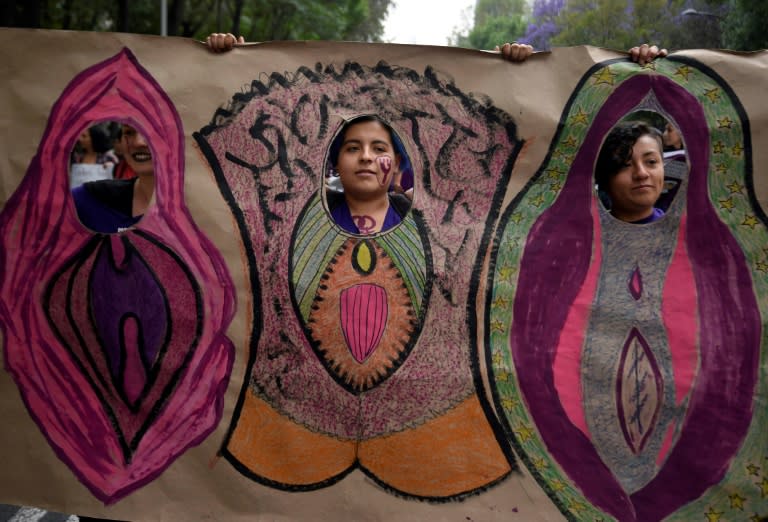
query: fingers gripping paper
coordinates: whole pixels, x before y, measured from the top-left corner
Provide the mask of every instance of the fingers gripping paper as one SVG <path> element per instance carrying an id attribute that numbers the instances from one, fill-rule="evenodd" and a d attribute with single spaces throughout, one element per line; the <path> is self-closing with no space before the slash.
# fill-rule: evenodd
<path id="1" fill-rule="evenodd" d="M 265 44 L 214 57 L 193 41 L 112 35 L 42 32 L 40 56 L 7 60 L 12 74 L 0 97 L 19 132 L 3 137 L 0 311 L 5 367 L 1 408 L 16 429 L 3 434 L 2 452 L 20 465 L 2 472 L 3 500 L 129 519 L 370 518 L 566 519 L 666 520 L 767 515 L 766 351 L 761 334 L 766 303 L 766 217 L 762 209 L 766 134 L 759 84 L 766 57 L 690 51 L 641 67 L 616 53 L 590 48 L 563 49 L 513 65 L 492 54 L 450 49 L 335 43 Z M 78 136 L 90 125 L 108 120 L 128 124 L 146 140 L 156 180 L 153 201 L 138 223 L 119 233 L 99 234 L 82 225 L 69 191 L 67 163 Z M 605 137 L 620 120 L 640 117 L 672 123 L 684 140 L 683 161 L 666 165 L 664 217 L 645 226 L 617 220 L 595 190 L 594 164 Z M 374 235 L 348 232 L 328 211 L 348 196 L 331 189 L 347 121 L 370 114 L 391 128 L 387 170 L 411 176 L 412 200 L 403 210 L 390 194 L 398 223 Z M 55 482 L 62 495 L 51 499 L 33 485 L 36 475 Z M 5 49 L 27 32 L 3 30 Z M 22 89 L 35 76 L 46 89 Z M 56 71 L 47 71 L 48 53 L 57 56 Z"/>

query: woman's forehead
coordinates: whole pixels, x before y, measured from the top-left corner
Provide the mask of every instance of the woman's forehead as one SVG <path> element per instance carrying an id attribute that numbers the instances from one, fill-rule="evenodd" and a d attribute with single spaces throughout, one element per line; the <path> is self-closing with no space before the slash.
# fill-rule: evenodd
<path id="1" fill-rule="evenodd" d="M 377 121 L 365 121 L 361 122 L 356 122 L 349 125 L 344 132 L 345 141 L 349 141 L 351 139 L 367 138 L 372 140 L 385 141 L 391 144 L 390 132 L 384 125 Z"/>
<path id="2" fill-rule="evenodd" d="M 639 136 L 633 145 L 633 151 L 635 147 L 646 150 L 650 147 L 657 149 L 661 154 L 662 150 L 662 143 L 661 145 L 660 140 L 657 136 L 650 134 L 644 134 Z"/>

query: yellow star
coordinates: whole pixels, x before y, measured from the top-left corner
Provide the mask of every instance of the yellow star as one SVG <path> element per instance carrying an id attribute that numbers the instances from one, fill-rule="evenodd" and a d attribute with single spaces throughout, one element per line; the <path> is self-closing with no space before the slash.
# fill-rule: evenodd
<path id="1" fill-rule="evenodd" d="M 497 319 L 493 319 L 495 320 L 492 320 L 490 325 L 491 329 L 491 331 L 501 333 L 505 332 L 504 331 L 504 323 Z"/>
<path id="2" fill-rule="evenodd" d="M 732 196 L 727 199 L 721 200 L 719 202 L 722 209 L 730 211 L 734 208 L 734 204 Z"/>
<path id="3" fill-rule="evenodd" d="M 768 273 L 768 263 L 762 261 L 758 261 L 756 264 L 756 270 L 757 270 L 764 273 Z M 755 471 L 754 475 L 758 475 Z"/>
<path id="4" fill-rule="evenodd" d="M 746 468 L 749 474 L 754 476 L 758 476 L 760 468 L 759 466 L 752 464 L 750 464 L 746 466 Z M 768 250 L 768 246 L 767 248 L 764 248 L 764 251 Z"/>
<path id="5" fill-rule="evenodd" d="M 577 514 L 582 512 L 587 509 L 587 506 L 582 502 L 572 499 L 568 507 L 570 511 L 577 513 Z"/>
<path id="6" fill-rule="evenodd" d="M 501 371 L 495 374 L 495 379 L 497 382 L 499 381 L 507 383 L 510 381 L 510 376 L 509 372 L 505 371 Z"/>
<path id="7" fill-rule="evenodd" d="M 743 191 L 744 186 L 735 181 L 728 185 L 727 186 L 731 193 L 739 193 Z"/>
<path id="8" fill-rule="evenodd" d="M 578 141 L 575 136 L 571 135 L 569 135 L 569 137 L 563 142 L 563 146 L 570 148 L 576 148 L 578 144 Z"/>
<path id="9" fill-rule="evenodd" d="M 519 405 L 519 401 L 515 399 L 511 398 L 505 398 L 501 400 L 502 408 L 506 411 L 508 412 L 514 409 Z"/>
<path id="10" fill-rule="evenodd" d="M 493 353 L 492 358 L 492 363 L 494 366 L 498 366 L 502 365 L 503 361 L 503 355 L 501 352 L 497 351 Z"/>
<path id="11" fill-rule="evenodd" d="M 517 269 L 513 267 L 501 267 L 499 270 L 499 280 L 504 282 L 511 283 L 514 281 L 514 275 Z"/>
<path id="12" fill-rule="evenodd" d="M 556 493 L 565 489 L 566 485 L 559 479 L 554 479 L 550 484 L 552 491 Z"/>
<path id="13" fill-rule="evenodd" d="M 763 480 L 758 485 L 761 491 L 761 495 L 763 498 L 768 497 L 768 477 L 763 477 Z"/>
<path id="14" fill-rule="evenodd" d="M 616 74 L 611 71 L 610 66 L 602 69 L 598 72 L 593 75 L 595 81 L 595 85 L 605 84 L 609 85 L 613 85 L 616 77 Z"/>
<path id="15" fill-rule="evenodd" d="M 553 167 L 547 170 L 547 177 L 552 180 L 559 180 L 563 172 L 558 169 L 557 167 Z"/>
<path id="16" fill-rule="evenodd" d="M 531 200 L 531 204 L 537 208 L 544 204 L 544 194 L 542 193 L 537 196 Z"/>
<path id="17" fill-rule="evenodd" d="M 494 307 L 499 308 L 507 308 L 509 305 L 509 300 L 504 298 L 503 296 L 497 296 L 492 303 Z"/>
<path id="18" fill-rule="evenodd" d="M 705 91 L 704 96 L 708 98 L 710 102 L 714 103 L 720 99 L 720 89 L 716 87 L 715 88 L 709 89 Z"/>
<path id="19" fill-rule="evenodd" d="M 716 154 L 720 154 L 724 151 L 725 147 L 725 145 L 721 142 L 723 141 L 719 141 L 713 144 L 713 153 Z"/>
<path id="20" fill-rule="evenodd" d="M 733 493 L 735 494 L 729 495 L 730 505 L 731 509 L 737 509 L 744 510 L 744 503 L 747 499 L 741 496 L 737 493 Z"/>
<path id="21" fill-rule="evenodd" d="M 571 164 L 573 160 L 572 158 L 572 154 L 568 151 L 561 149 L 552 157 L 556 157 L 562 164 L 567 164 L 567 165 Z"/>
<path id="22" fill-rule="evenodd" d="M 710 506 L 710 507 L 709 511 L 704 514 L 707 518 L 709 522 L 718 522 L 721 518 L 724 513 L 725 512 L 719 512 L 715 510 L 715 508 Z"/>
<path id="23" fill-rule="evenodd" d="M 538 457 L 533 459 L 532 458 L 532 463 L 535 468 L 539 470 L 543 469 L 548 467 L 547 461 L 542 457 Z"/>
<path id="24" fill-rule="evenodd" d="M 562 185 L 560 182 L 556 182 L 551 184 L 550 183 L 550 188 L 553 192 L 557 192 L 561 190 L 562 189 Z"/>
<path id="25" fill-rule="evenodd" d="M 715 171 L 719 174 L 724 174 L 728 172 L 728 167 L 729 166 L 724 163 L 720 163 L 715 166 Z"/>
<path id="26" fill-rule="evenodd" d="M 685 80 L 686 82 L 689 78 L 689 76 L 692 71 L 691 68 L 687 65 L 681 65 L 681 66 L 677 68 L 674 74 L 675 76 L 679 76 Z"/>
<path id="27" fill-rule="evenodd" d="M 518 435 L 518 437 L 521 443 L 524 443 L 531 439 L 534 433 L 532 429 L 528 426 L 522 425 L 517 429 L 513 431 Z"/>
<path id="28" fill-rule="evenodd" d="M 578 124 L 583 125 L 587 125 L 589 121 L 589 115 L 585 112 L 584 112 L 583 108 L 579 107 L 577 113 L 571 117 L 571 124 L 574 125 Z"/>
<path id="29" fill-rule="evenodd" d="M 744 150 L 742 145 L 740 144 L 735 144 L 731 149 L 731 154 L 734 156 L 740 156 L 743 151 Z"/>
<path id="30" fill-rule="evenodd" d="M 724 128 L 731 129 L 734 123 L 734 121 L 732 120 L 727 116 L 724 117 L 717 120 L 718 124 L 718 128 Z"/>
<path id="31" fill-rule="evenodd" d="M 757 218 L 754 215 L 750 214 L 750 215 L 745 216 L 745 218 L 741 225 L 747 226 L 754 230 L 755 227 L 759 222 Z"/>
<path id="32" fill-rule="evenodd" d="M 511 215 L 510 220 L 516 224 L 518 224 L 522 221 L 523 217 L 522 213 L 518 212 L 516 212 Z"/>

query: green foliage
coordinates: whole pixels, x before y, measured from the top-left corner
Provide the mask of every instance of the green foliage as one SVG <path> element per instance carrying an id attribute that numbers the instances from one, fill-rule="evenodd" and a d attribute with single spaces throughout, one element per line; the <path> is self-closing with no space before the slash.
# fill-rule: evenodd
<path id="1" fill-rule="evenodd" d="M 495 19 L 527 14 L 527 6 L 525 0 L 477 0 L 474 13 L 475 19 L 475 27 L 483 26 Z"/>
<path id="2" fill-rule="evenodd" d="M 314 39 L 380 41 L 383 34 L 383 23 L 392 0 L 168 0 L 168 34 L 202 39 L 212 32 L 230 32 L 245 36 L 248 41 L 290 40 L 309 40 Z M 0 6 L 0 25 L 11 27 L 28 27 L 58 29 L 117 31 L 150 34 L 160 34 L 160 3 L 156 0 L 29 0 L 15 3 L 3 2 Z"/>
<path id="3" fill-rule="evenodd" d="M 379 41 L 383 32 L 382 22 L 390 2 L 359 0 L 256 0 L 248 3 L 244 12 L 244 22 L 240 32 L 250 41 L 287 40 L 350 40 Z"/>
<path id="4" fill-rule="evenodd" d="M 554 20 L 555 30 L 550 42 L 556 45 L 565 46 L 586 44 L 619 49 L 625 49 L 643 43 L 654 43 L 671 49 L 710 48 L 727 48 L 735 50 L 755 50 L 768 48 L 768 33 L 762 28 L 768 17 L 768 2 L 759 2 L 751 0 L 635 0 L 631 2 L 624 0 L 569 0 Z M 540 25 L 543 20 L 533 20 Z"/>
<path id="5" fill-rule="evenodd" d="M 725 47 L 733 50 L 750 51 L 768 49 L 768 33 L 765 29 L 765 25 L 768 20 L 768 2 L 753 0 L 732 0 L 729 12 L 723 22 L 723 38 Z"/>
<path id="6" fill-rule="evenodd" d="M 519 15 L 517 16 L 503 16 L 488 18 L 482 26 L 475 26 L 470 32 L 466 41 L 467 47 L 478 49 L 492 49 L 497 45 L 518 40 L 521 36 L 525 34 L 527 23 L 523 17 Z"/>
<path id="7" fill-rule="evenodd" d="M 663 42 L 667 45 L 668 39 L 673 33 L 675 15 L 679 10 L 682 0 L 635 0 L 631 6 L 625 0 L 570 0 L 555 21 L 562 30 L 552 38 L 552 43 L 558 45 L 592 45 L 624 50 L 644 42 L 656 43 Z"/>
<path id="8" fill-rule="evenodd" d="M 524 35 L 528 24 L 527 12 L 528 8 L 525 0 L 477 0 L 474 12 L 474 26 L 467 34 L 455 33 L 450 41 L 455 46 L 482 49 L 492 49 L 497 45 L 507 42 L 514 42 Z"/>

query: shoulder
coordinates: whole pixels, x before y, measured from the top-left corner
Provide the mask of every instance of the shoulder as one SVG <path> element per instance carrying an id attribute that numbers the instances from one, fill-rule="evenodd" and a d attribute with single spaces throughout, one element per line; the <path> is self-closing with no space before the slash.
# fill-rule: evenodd
<path id="1" fill-rule="evenodd" d="M 83 189 L 98 199 L 105 199 L 110 200 L 116 197 L 122 196 L 128 193 L 132 195 L 135 178 L 133 179 L 110 179 L 88 182 L 82 185 Z"/>
<path id="2" fill-rule="evenodd" d="M 328 209 L 332 211 L 336 208 L 340 206 L 345 203 L 344 193 L 331 190 L 326 190 L 326 198 Z"/>
<path id="3" fill-rule="evenodd" d="M 401 194 L 393 193 L 389 193 L 389 198 L 390 204 L 401 218 L 405 216 L 411 207 L 412 202 L 409 198 Z"/>

